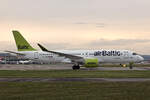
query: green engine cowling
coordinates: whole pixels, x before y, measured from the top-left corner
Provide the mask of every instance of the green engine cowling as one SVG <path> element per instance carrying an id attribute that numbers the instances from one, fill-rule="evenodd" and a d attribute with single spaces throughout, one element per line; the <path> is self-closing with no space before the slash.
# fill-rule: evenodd
<path id="1" fill-rule="evenodd" d="M 92 58 L 87 58 L 89 59 L 85 59 L 85 63 L 84 66 L 89 68 L 98 67 L 99 66 L 99 62 L 98 59 Z"/>

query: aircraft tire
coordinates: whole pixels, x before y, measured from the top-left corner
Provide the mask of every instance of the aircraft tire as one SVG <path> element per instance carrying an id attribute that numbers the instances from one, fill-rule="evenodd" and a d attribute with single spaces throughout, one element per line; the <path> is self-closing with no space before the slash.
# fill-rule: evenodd
<path id="1" fill-rule="evenodd" d="M 80 66 L 78 65 L 73 65 L 72 68 L 74 70 L 80 69 Z"/>

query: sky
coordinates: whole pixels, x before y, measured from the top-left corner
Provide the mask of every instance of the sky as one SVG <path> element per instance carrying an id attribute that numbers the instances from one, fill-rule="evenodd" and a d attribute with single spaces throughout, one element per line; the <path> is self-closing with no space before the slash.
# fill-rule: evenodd
<path id="1" fill-rule="evenodd" d="M 16 30 L 20 31 L 25 38 L 31 43 L 33 47 L 39 49 L 36 43 L 41 43 L 46 47 L 51 50 L 57 50 L 61 49 L 63 50 L 70 49 L 68 50 L 85 49 L 93 50 L 102 49 L 124 49 L 131 50 L 137 52 L 141 54 L 150 54 L 150 12 L 149 14 L 150 6 L 150 0 L 0 0 L 0 49 L 1 51 L 6 50 L 16 50 L 15 42 L 12 34 L 12 30 Z"/>

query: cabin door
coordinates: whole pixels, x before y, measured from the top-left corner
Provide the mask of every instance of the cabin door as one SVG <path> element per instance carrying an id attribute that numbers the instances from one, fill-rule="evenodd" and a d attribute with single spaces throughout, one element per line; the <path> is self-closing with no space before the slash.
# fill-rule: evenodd
<path id="1" fill-rule="evenodd" d="M 39 57 L 38 52 L 35 52 L 34 55 L 34 59 L 38 59 Z"/>

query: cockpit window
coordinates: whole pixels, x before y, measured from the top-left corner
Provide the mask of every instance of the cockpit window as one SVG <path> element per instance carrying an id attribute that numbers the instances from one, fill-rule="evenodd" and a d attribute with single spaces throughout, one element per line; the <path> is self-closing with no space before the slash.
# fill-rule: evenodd
<path id="1" fill-rule="evenodd" d="M 137 55 L 137 53 L 133 53 L 133 55 Z"/>

